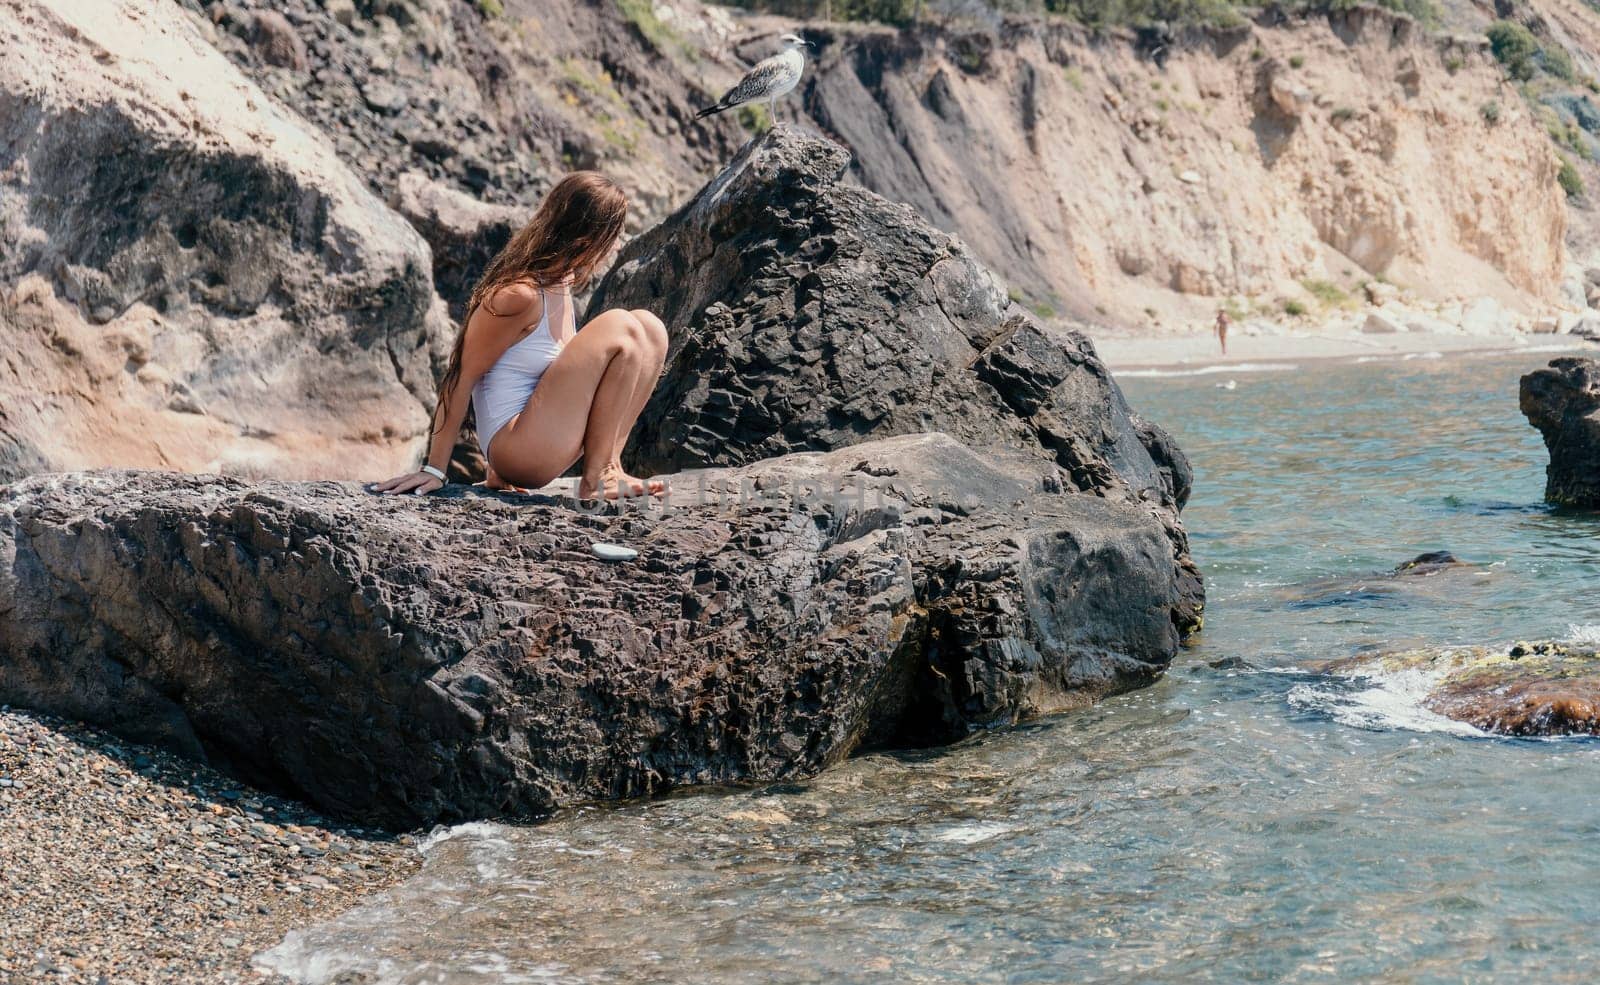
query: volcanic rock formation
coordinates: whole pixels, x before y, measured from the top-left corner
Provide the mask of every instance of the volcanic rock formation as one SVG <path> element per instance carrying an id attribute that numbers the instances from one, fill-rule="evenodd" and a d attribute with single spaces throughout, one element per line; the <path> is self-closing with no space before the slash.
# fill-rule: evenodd
<path id="1" fill-rule="evenodd" d="M 1185 630 L 1197 624 L 1201 591 L 1177 514 L 1187 498 L 1191 476 L 1186 458 L 1164 431 L 1134 415 L 1088 339 L 1078 332 L 1046 328 L 1010 299 L 1004 286 L 958 239 L 936 230 L 910 209 L 841 180 L 849 159 L 842 147 L 783 126 L 750 143 L 721 175 L 674 215 L 630 243 L 591 301 L 590 315 L 610 307 L 649 308 L 662 316 L 672 337 L 664 378 L 643 413 L 630 449 L 639 471 L 740 464 L 800 450 L 831 450 L 882 436 L 937 430 L 977 447 L 1005 447 L 1057 466 L 1063 488 L 1142 505 L 1166 521 L 1190 604 L 1182 617 Z"/>
<path id="2" fill-rule="evenodd" d="M 113 472 L 29 478 L 0 491 L 0 699 L 95 723 L 137 740 L 163 743 L 263 785 L 300 795 L 332 813 L 393 825 L 545 811 L 578 801 L 643 795 L 685 784 L 717 784 L 805 776 L 865 745 L 915 745 L 954 739 L 970 729 L 1079 705 L 1156 679 L 1174 655 L 1179 594 L 1164 528 L 1146 509 L 1055 490 L 1055 471 L 1033 457 L 973 451 L 946 436 L 926 433 L 673 478 L 675 497 L 662 511 L 589 514 L 554 496 L 504 497 L 457 485 L 438 497 L 378 497 L 348 483 L 264 483 L 167 473 Z M 617 541 L 639 549 L 637 560 L 613 566 L 591 556 L 592 541 Z"/>
<path id="3" fill-rule="evenodd" d="M 1600 361 L 1582 357 L 1565 357 L 1552 360 L 1549 366 L 1521 378 L 1519 406 L 1532 425 L 1540 431 L 1550 455 L 1545 496 L 1550 503 L 1587 508 L 1600 508 Z"/>

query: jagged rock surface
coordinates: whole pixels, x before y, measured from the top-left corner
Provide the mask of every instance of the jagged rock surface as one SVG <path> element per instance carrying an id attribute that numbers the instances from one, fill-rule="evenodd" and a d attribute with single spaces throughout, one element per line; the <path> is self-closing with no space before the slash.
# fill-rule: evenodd
<path id="1" fill-rule="evenodd" d="M 723 173 L 678 212 L 629 244 L 595 294 L 589 314 L 611 307 L 650 307 L 666 321 L 672 341 L 663 379 L 643 413 L 628 454 L 639 471 L 739 464 L 801 450 L 832 450 L 884 435 L 944 431 L 975 447 L 1011 448 L 1056 465 L 1064 488 L 1147 505 L 1166 520 L 1190 605 L 1183 618 L 1185 629 L 1197 624 L 1202 592 L 1178 516 L 1192 480 L 1188 462 L 1168 435 L 1132 413 L 1114 380 L 1082 333 L 1046 328 L 1010 299 L 1003 284 L 955 238 L 933 228 L 910 209 L 840 180 L 850 158 L 840 146 L 783 126 L 749 143 Z"/>
<path id="2" fill-rule="evenodd" d="M 416 173 L 482 201 L 530 209 L 563 172 L 577 168 L 601 168 L 621 181 L 633 200 L 637 229 L 655 222 L 736 148 L 742 133 L 732 119 L 694 120 L 694 110 L 709 100 L 696 78 L 713 57 L 711 36 L 732 28 L 725 13 L 682 2 L 661 21 L 653 4 L 594 3 L 583 0 L 371 0 L 339 7 L 317 0 L 176 0 L 192 11 L 215 45 L 267 92 L 327 134 L 344 160 L 386 199 L 406 173 Z M 307 56 L 303 65 L 286 64 L 260 41 L 256 24 L 267 9 L 286 22 Z"/>
<path id="3" fill-rule="evenodd" d="M 1550 503 L 1585 508 L 1600 508 L 1600 361 L 1582 357 L 1565 357 L 1552 360 L 1548 367 L 1523 376 L 1520 385 L 1520 410 L 1541 433 L 1550 455 L 1545 496 Z"/>
<path id="4" fill-rule="evenodd" d="M 449 325 L 431 287 L 429 249 L 410 227 L 367 191 L 321 138 L 274 104 L 209 45 L 178 6 L 122 0 L 77 0 L 69 4 L 18 3 L 0 6 L 0 35 L 6 38 L 0 83 L 0 311 L 10 357 L 0 367 L 0 478 L 32 470 L 137 465 L 310 477 L 396 469 L 408 458 L 427 425 L 436 365 Z"/>
<path id="5" fill-rule="evenodd" d="M 103 725 L 137 740 L 160 742 L 340 814 L 393 825 L 543 811 L 582 800 L 635 796 L 678 786 L 802 777 L 864 745 L 948 741 L 972 728 L 1072 706 L 1154 680 L 1176 651 L 1173 609 L 1181 604 L 1165 530 L 1145 509 L 1051 490 L 1056 474 L 1033 457 L 978 453 L 938 434 L 893 438 L 831 453 L 794 455 L 735 470 L 676 476 L 676 502 L 662 514 L 589 515 L 549 496 L 504 497 L 456 486 L 443 497 L 377 497 L 347 483 L 249 483 L 218 477 L 132 472 L 33 477 L 0 490 L 0 699 Z M 612 567 L 589 554 L 596 540 L 623 542 L 641 551 L 636 560 Z"/>

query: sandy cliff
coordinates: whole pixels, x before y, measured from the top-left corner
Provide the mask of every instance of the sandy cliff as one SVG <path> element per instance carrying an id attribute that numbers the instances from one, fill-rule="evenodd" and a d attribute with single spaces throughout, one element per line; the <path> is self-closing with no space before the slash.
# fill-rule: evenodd
<path id="1" fill-rule="evenodd" d="M 1566 206 L 1550 144 L 1482 46 L 1430 37 L 1416 23 L 1380 10 L 1360 8 L 1332 16 L 1194 35 L 1153 58 L 1129 38 L 1098 38 L 1067 22 L 1011 21 L 996 33 L 829 31 L 827 49 L 807 90 L 806 108 L 855 150 L 860 180 L 881 193 L 910 202 L 965 238 L 1040 306 L 1101 320 L 1142 321 L 1148 308 L 1179 315 L 1229 296 L 1304 297 L 1303 281 L 1355 282 L 1383 276 L 1428 299 L 1489 294 L 1511 302 L 1552 298 L 1562 271 Z M 1482 107 L 1500 105 L 1493 124 Z"/>
<path id="2" fill-rule="evenodd" d="M 436 361 L 450 328 L 431 284 L 429 248 L 407 223 L 372 196 L 317 132 L 277 105 L 214 50 L 175 5 L 119 0 L 0 4 L 0 322 L 7 344 L 0 370 L 0 478 L 31 471 L 121 465 L 303 476 L 391 470 L 404 465 L 427 425 Z"/>

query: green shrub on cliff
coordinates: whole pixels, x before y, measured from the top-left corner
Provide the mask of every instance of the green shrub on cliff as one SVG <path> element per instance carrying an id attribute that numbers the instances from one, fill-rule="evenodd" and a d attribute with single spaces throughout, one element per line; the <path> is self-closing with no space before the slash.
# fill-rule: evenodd
<path id="1" fill-rule="evenodd" d="M 854 21 L 873 21 L 902 26 L 924 19 L 990 19 L 999 14 L 1025 13 L 1062 15 L 1092 27 L 1137 26 L 1161 23 L 1175 27 L 1194 26 L 1236 26 L 1262 4 L 1232 0 L 726 0 L 744 8 L 792 17 Z M 1376 4 L 1432 25 L 1438 18 L 1434 0 L 1373 0 Z M 1350 9 L 1367 0 L 1290 0 L 1278 6 L 1292 13 L 1321 13 Z"/>
<path id="2" fill-rule="evenodd" d="M 1539 60 L 1541 65 L 1548 74 L 1567 82 L 1575 82 L 1577 78 L 1576 70 L 1569 54 L 1563 47 L 1557 46 L 1541 47 Z"/>
<path id="3" fill-rule="evenodd" d="M 1569 83 L 1577 83 L 1578 75 L 1570 54 L 1558 44 L 1542 45 L 1528 28 L 1516 22 L 1502 20 L 1490 25 L 1486 32 L 1493 54 L 1505 67 L 1509 75 L 1515 80 L 1525 82 L 1532 80 L 1537 71 L 1542 69 L 1546 74 Z"/>
<path id="4" fill-rule="evenodd" d="M 1560 168 L 1558 172 L 1558 183 L 1568 197 L 1573 198 L 1582 195 L 1584 188 L 1582 179 L 1576 167 L 1571 160 L 1562 155 Z"/>
<path id="5" fill-rule="evenodd" d="M 788 17 L 846 21 L 872 21 L 900 25 L 912 23 L 924 12 L 925 0 L 728 0 L 732 5 Z"/>
<path id="6" fill-rule="evenodd" d="M 1506 68 L 1509 75 L 1519 81 L 1527 81 L 1533 78 L 1536 66 L 1535 61 L 1540 51 L 1540 46 L 1530 31 L 1521 24 L 1502 20 L 1490 25 L 1486 32 L 1493 54 Z"/>
<path id="7" fill-rule="evenodd" d="M 740 125 L 746 132 L 759 135 L 766 132 L 772 128 L 773 122 L 767 107 L 760 103 L 751 103 L 737 108 L 737 118 Z"/>

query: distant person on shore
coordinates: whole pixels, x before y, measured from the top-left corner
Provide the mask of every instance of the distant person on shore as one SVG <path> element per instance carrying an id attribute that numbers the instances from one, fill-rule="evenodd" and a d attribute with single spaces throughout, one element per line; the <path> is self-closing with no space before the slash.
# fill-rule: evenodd
<path id="1" fill-rule="evenodd" d="M 1226 356 L 1226 342 L 1228 329 L 1231 323 L 1228 315 L 1225 309 L 1218 309 L 1215 325 L 1215 333 L 1220 345 L 1222 355 Z"/>
<path id="2" fill-rule="evenodd" d="M 650 311 L 611 309 L 576 330 L 572 291 L 581 289 L 619 252 L 627 202 L 616 183 L 596 172 L 575 172 L 558 183 L 529 222 L 489 264 L 473 292 L 440 387 L 426 460 L 418 471 L 397 476 L 375 486 L 378 492 L 423 494 L 442 488 L 451 453 L 471 401 L 491 488 L 540 487 L 555 479 L 581 458 L 584 464 L 576 493 L 583 500 L 663 493 L 663 481 L 629 476 L 619 463 L 622 451 L 637 418 L 657 383 L 669 341 L 662 321 Z"/>

